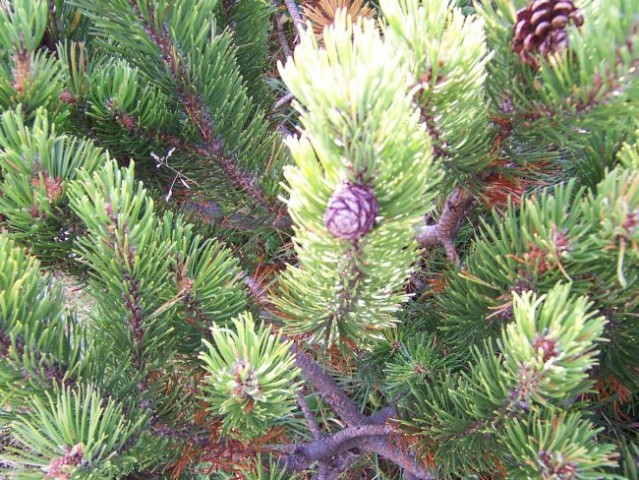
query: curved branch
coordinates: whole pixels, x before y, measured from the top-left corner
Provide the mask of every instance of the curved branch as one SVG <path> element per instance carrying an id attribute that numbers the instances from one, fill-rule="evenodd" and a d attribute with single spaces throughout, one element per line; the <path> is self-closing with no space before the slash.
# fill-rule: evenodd
<path id="1" fill-rule="evenodd" d="M 377 454 L 402 468 L 416 479 L 425 480 L 431 480 L 435 478 L 426 468 L 425 466 L 409 448 L 401 438 L 398 442 L 393 442 L 389 436 L 379 436 L 377 437 L 370 437 L 363 440 L 363 446 L 366 450 Z"/>
<path id="2" fill-rule="evenodd" d="M 324 467 L 334 468 L 339 465 L 332 465 L 338 456 L 343 460 L 342 454 L 363 446 L 365 437 L 378 436 L 388 436 L 393 431 L 392 427 L 384 425 L 359 425 L 346 428 L 330 436 L 305 444 L 292 444 L 280 446 L 274 446 L 272 449 L 287 453 L 279 460 L 291 472 L 303 470 L 316 461 L 325 463 Z"/>
<path id="3" fill-rule="evenodd" d="M 285 466 L 289 472 L 297 472 L 308 469 L 312 463 L 319 462 L 326 476 L 331 471 L 344 471 L 352 462 L 354 458 L 364 452 L 369 452 L 377 454 L 402 468 L 414 478 L 425 480 L 430 480 L 434 478 L 400 437 L 395 442 L 392 437 L 393 429 L 390 425 L 368 425 L 348 427 L 331 436 L 302 445 L 290 444 L 272 448 L 286 454 L 280 458 L 281 464 Z"/>
<path id="4" fill-rule="evenodd" d="M 363 437 L 384 435 L 388 435 L 393 432 L 392 427 L 385 425 L 360 425 L 358 426 L 348 427 L 325 439 L 319 440 L 302 447 L 302 450 L 307 457 L 313 461 L 318 460 L 325 460 L 338 454 L 359 446 Z"/>
<path id="5" fill-rule="evenodd" d="M 365 423 L 367 417 L 361 413 L 357 407 L 346 394 L 337 384 L 329 374 L 305 352 L 293 342 L 290 350 L 294 355 L 296 365 L 300 368 L 304 375 L 313 385 L 318 391 L 324 400 L 343 421 L 350 425 L 360 425 Z M 287 340 L 284 336 L 281 340 Z"/>
<path id="6" fill-rule="evenodd" d="M 448 257 L 451 262 L 457 262 L 457 255 L 454 246 L 454 239 L 461 228 L 466 217 L 470 214 L 476 203 L 476 201 L 469 192 L 458 188 L 453 191 L 446 200 L 444 208 L 437 222 L 432 225 L 423 225 L 417 233 L 417 240 L 423 247 L 430 247 L 438 245 L 442 245 L 445 249 Z"/>

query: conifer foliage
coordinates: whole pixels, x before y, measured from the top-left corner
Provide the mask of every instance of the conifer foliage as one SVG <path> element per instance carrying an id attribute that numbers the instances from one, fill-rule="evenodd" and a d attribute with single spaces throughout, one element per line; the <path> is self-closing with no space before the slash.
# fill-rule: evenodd
<path id="1" fill-rule="evenodd" d="M 639 479 L 637 420 L 639 372 L 639 0 L 320 0 L 0 0 L 0 477 L 22 479 L 219 479 L 364 478 Z"/>

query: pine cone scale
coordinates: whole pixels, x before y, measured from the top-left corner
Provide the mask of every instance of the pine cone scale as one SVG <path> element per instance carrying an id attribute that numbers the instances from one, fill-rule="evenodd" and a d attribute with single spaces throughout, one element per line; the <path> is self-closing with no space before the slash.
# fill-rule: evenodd
<path id="1" fill-rule="evenodd" d="M 569 17 L 564 15 L 560 15 L 552 19 L 552 23 L 551 24 L 553 29 L 555 29 L 564 28 L 567 24 L 569 20 Z"/>
<path id="2" fill-rule="evenodd" d="M 536 36 L 542 36 L 546 34 L 551 28 L 556 28 L 558 27 L 553 27 L 551 23 L 545 21 L 540 23 L 537 27 L 534 32 Z"/>
<path id="3" fill-rule="evenodd" d="M 524 50 L 526 51 L 530 51 L 535 50 L 538 46 L 537 37 L 533 34 L 528 35 L 524 41 L 523 46 Z"/>
<path id="4" fill-rule="evenodd" d="M 569 18 L 573 20 L 573 21 L 577 27 L 581 27 L 583 24 L 585 19 L 582 11 L 580 10 L 574 10 L 569 16 Z"/>
<path id="5" fill-rule="evenodd" d="M 551 11 L 548 9 L 544 9 L 533 14 L 531 17 L 530 21 L 532 25 L 536 25 L 540 23 L 541 22 L 546 22 L 551 19 Z"/>
<path id="6" fill-rule="evenodd" d="M 556 12 L 563 11 L 569 14 L 570 13 L 575 10 L 575 5 L 571 2 L 560 1 L 554 6 L 553 10 Z"/>
<path id="7" fill-rule="evenodd" d="M 550 7 L 553 1 L 549 0 L 538 0 L 534 2 L 531 5 L 529 10 L 536 11 L 545 7 Z"/>
<path id="8" fill-rule="evenodd" d="M 523 21 L 521 21 L 517 23 L 515 31 L 515 39 L 523 41 L 530 32 L 530 26 L 527 22 Z"/>

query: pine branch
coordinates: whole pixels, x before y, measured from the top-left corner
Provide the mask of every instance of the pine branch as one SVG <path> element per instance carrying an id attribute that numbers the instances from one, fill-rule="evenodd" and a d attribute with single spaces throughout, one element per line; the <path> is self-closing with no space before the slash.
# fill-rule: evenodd
<path id="1" fill-rule="evenodd" d="M 152 40 L 160 49 L 162 53 L 162 58 L 178 87 L 178 96 L 190 121 L 199 133 L 203 143 L 196 151 L 202 156 L 214 159 L 221 167 L 233 184 L 252 198 L 259 205 L 272 213 L 279 219 L 282 215 L 283 208 L 268 201 L 254 178 L 238 166 L 234 160 L 224 153 L 224 146 L 222 141 L 216 133 L 216 128 L 196 88 L 189 79 L 189 74 L 186 67 L 190 62 L 181 55 L 179 46 L 173 43 L 166 24 L 161 32 L 157 29 L 153 9 L 148 9 L 149 22 L 141 12 L 136 2 L 131 0 L 130 3 L 139 22 L 144 26 L 145 30 Z"/>
<path id="2" fill-rule="evenodd" d="M 292 471 L 300 471 L 294 469 L 309 464 L 321 458 L 312 457 L 339 447 L 339 451 L 333 454 L 342 454 L 355 448 L 369 451 L 375 453 L 400 466 L 420 479 L 428 479 L 433 478 L 410 449 L 404 440 L 399 436 L 392 438 L 392 429 L 387 431 L 386 421 L 396 413 L 393 401 L 375 414 L 368 417 L 360 413 L 356 406 L 348 396 L 324 370 L 293 342 L 291 352 L 295 354 L 295 363 L 337 415 L 349 425 L 344 431 L 343 436 L 328 439 L 316 440 L 313 444 L 313 448 L 302 454 L 302 458 L 298 456 L 286 459 Z M 293 446 L 288 446 L 289 451 L 299 453 Z M 352 427 L 370 427 L 357 430 Z M 348 443 L 337 439 L 350 439 Z M 312 452 L 311 457 L 306 456 L 308 452 Z M 362 435 L 354 435 L 358 431 Z M 346 461 L 345 457 L 340 459 Z"/>
<path id="3" fill-rule="evenodd" d="M 0 360 L 5 361 L 10 360 L 9 354 L 12 349 L 15 351 L 14 356 L 18 358 L 25 358 L 25 354 L 32 357 L 40 357 L 40 360 L 45 360 L 48 354 L 34 351 L 33 347 L 29 353 L 25 352 L 25 346 L 24 341 L 20 336 L 15 340 L 15 344 L 12 345 L 11 338 L 5 329 L 0 328 Z M 51 382 L 51 386 L 60 387 L 73 386 L 75 382 L 75 378 L 68 375 L 68 370 L 67 366 L 54 361 L 52 365 L 48 367 L 45 362 L 39 367 L 41 372 L 47 380 Z M 28 381 L 32 380 L 32 374 L 24 369 L 20 372 L 21 380 Z"/>
<path id="4" fill-rule="evenodd" d="M 538 120 L 544 117 L 548 118 L 567 117 L 574 115 L 584 115 L 597 108 L 612 102 L 623 96 L 629 90 L 633 88 L 639 66 L 639 57 L 633 58 L 629 63 L 626 57 L 627 51 L 632 52 L 636 49 L 636 37 L 639 32 L 639 22 L 634 22 L 630 31 L 624 42 L 616 46 L 614 53 L 614 61 L 610 66 L 595 70 L 590 86 L 584 100 L 584 94 L 572 92 L 567 96 L 557 108 L 549 107 L 546 103 L 536 102 L 531 110 L 520 113 L 522 120 Z"/>
<path id="5" fill-rule="evenodd" d="M 293 342 L 289 351 L 295 355 L 295 363 L 307 379 L 317 390 L 322 398 L 341 419 L 348 425 L 341 435 L 319 439 L 315 438 L 322 433 L 316 430 L 313 434 L 314 441 L 310 450 L 297 450 L 298 445 L 292 444 L 280 449 L 288 454 L 284 461 L 290 471 L 300 471 L 305 469 L 314 461 L 322 459 L 313 457 L 335 449 L 340 450 L 333 454 L 335 463 L 323 466 L 320 478 L 332 478 L 344 471 L 356 460 L 349 452 L 354 449 L 360 452 L 364 450 L 375 453 L 398 465 L 420 479 L 433 479 L 401 436 L 393 436 L 387 424 L 389 419 L 396 415 L 395 405 L 398 399 L 394 399 L 386 406 L 368 417 L 362 414 L 354 403 L 323 368 Z M 305 418 L 313 417 L 310 412 L 305 413 Z M 289 341 L 286 337 L 282 336 L 282 341 Z M 368 427 L 359 430 L 352 427 Z"/>

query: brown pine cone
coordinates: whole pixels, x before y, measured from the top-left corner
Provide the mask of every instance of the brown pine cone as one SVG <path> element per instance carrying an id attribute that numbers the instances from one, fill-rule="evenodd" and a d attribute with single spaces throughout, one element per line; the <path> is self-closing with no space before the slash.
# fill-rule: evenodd
<path id="1" fill-rule="evenodd" d="M 359 239 L 371 230 L 379 210 L 379 205 L 372 188 L 366 185 L 357 185 L 346 182 L 342 182 L 329 199 L 324 218 L 325 225 L 331 234 L 338 238 L 354 240 Z"/>
<path id="2" fill-rule="evenodd" d="M 303 8 L 304 18 L 311 22 L 314 32 L 318 37 L 322 36 L 324 27 L 333 24 L 338 9 L 346 9 L 348 15 L 355 24 L 359 18 L 374 18 L 374 10 L 366 6 L 363 0 L 317 0 L 307 2 Z"/>
<path id="3" fill-rule="evenodd" d="M 539 62 L 532 54 L 539 53 L 545 57 L 555 52 L 558 52 L 568 47 L 568 39 L 566 27 L 571 20 L 578 28 L 584 23 L 583 11 L 575 6 L 573 0 L 531 0 L 528 6 L 518 11 L 514 29 L 513 48 L 523 61 L 538 68 Z"/>

